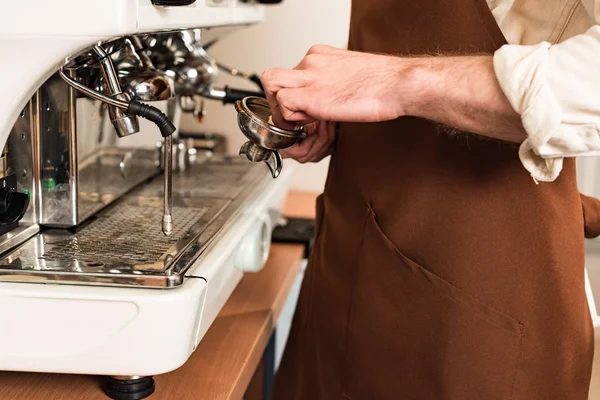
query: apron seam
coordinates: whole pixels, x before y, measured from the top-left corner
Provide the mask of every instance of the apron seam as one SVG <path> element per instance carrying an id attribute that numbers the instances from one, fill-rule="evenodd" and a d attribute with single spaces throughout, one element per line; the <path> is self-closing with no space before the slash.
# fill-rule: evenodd
<path id="1" fill-rule="evenodd" d="M 520 329 L 521 332 L 519 338 L 519 343 L 517 351 L 517 355 L 515 363 L 515 365 L 513 373 L 513 378 L 511 388 L 511 393 L 510 400 L 514 400 L 515 398 L 515 391 L 517 374 L 519 367 L 522 355 L 523 340 L 524 332 L 524 326 L 522 325 L 521 324 Z"/>
<path id="2" fill-rule="evenodd" d="M 354 280 L 350 294 L 349 303 L 350 301 L 346 325 L 344 343 L 344 361 L 341 372 L 342 372 L 341 381 L 341 393 L 346 399 L 352 400 L 352 398 L 346 393 L 348 356 L 349 352 L 349 332 L 351 324 L 352 315 L 354 310 L 353 301 L 358 284 L 358 278 L 359 272 L 357 269 L 355 272 Z M 365 249 L 363 249 L 369 217 L 375 214 L 370 203 L 367 203 L 368 210 L 366 215 L 364 221 L 359 249 L 357 256 L 357 260 Z"/>
<path id="3" fill-rule="evenodd" d="M 507 43 L 507 41 L 504 35 L 494 17 L 488 5 L 486 0 L 474 0 L 476 9 L 476 13 L 481 23 L 482 23 L 489 38 L 494 44 L 498 48 Z M 484 13 L 489 14 L 484 16 Z M 493 29 L 497 32 L 492 32 Z"/>
<path id="4" fill-rule="evenodd" d="M 581 5 L 580 1 L 575 0 L 571 0 L 565 5 L 563 10 L 557 18 L 556 25 L 550 34 L 547 40 L 552 43 L 558 43 L 561 39 L 567 27 L 579 5 Z"/>
<path id="5" fill-rule="evenodd" d="M 307 308 L 307 315 L 310 316 L 312 310 L 314 294 L 314 285 L 315 279 L 314 266 L 316 258 L 316 254 L 318 249 L 322 233 L 325 217 L 325 212 L 324 201 L 325 203 L 324 192 L 321 199 L 321 215 L 316 216 L 320 220 L 315 222 L 319 224 L 317 235 L 315 235 L 313 247 L 310 253 L 308 262 L 306 267 L 310 266 L 312 270 L 310 272 L 310 280 L 308 284 L 308 291 Z M 308 327 L 310 318 L 307 318 L 302 328 L 305 332 Z M 303 350 L 306 347 L 302 346 Z"/>

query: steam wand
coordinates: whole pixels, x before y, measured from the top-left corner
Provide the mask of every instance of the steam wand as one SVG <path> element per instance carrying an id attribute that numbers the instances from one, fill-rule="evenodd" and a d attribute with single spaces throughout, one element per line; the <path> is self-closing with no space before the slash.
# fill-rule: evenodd
<path id="1" fill-rule="evenodd" d="M 75 89 L 95 99 L 124 111 L 129 114 L 141 117 L 147 119 L 157 125 L 162 135 L 165 139 L 164 144 L 165 169 L 164 174 L 164 213 L 162 223 L 162 231 L 167 236 L 171 235 L 173 226 L 172 221 L 172 136 L 176 128 L 166 115 L 157 108 L 135 100 L 127 101 L 108 96 L 87 87 L 74 80 L 65 70 L 63 65 L 59 71 L 59 74 L 65 82 Z"/>

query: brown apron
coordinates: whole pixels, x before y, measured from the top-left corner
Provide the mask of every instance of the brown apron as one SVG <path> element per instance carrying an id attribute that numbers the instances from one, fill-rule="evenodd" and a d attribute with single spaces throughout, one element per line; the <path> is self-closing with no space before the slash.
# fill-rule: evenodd
<path id="1" fill-rule="evenodd" d="M 341 124 L 324 194 L 319 198 L 316 236 L 289 342 L 274 388 L 273 400 L 337 400 L 439 399 L 476 400 L 587 399 L 593 352 L 593 330 L 584 288 L 584 215 L 577 187 L 574 159 L 565 160 L 564 169 L 556 182 L 536 185 L 517 157 L 517 146 L 464 134 L 448 135 L 433 123 L 417 118 L 402 118 L 391 122 L 372 124 Z M 506 42 L 484 0 L 353 0 L 350 47 L 359 51 L 395 54 L 492 53 Z M 586 235 L 597 236 L 599 209 L 594 199 L 583 198 L 586 220 L 592 221 Z"/>

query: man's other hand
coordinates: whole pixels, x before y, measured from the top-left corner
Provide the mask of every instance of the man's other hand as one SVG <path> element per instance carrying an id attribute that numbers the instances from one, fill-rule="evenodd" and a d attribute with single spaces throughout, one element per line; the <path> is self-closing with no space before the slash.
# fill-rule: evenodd
<path id="1" fill-rule="evenodd" d="M 319 162 L 324 158 L 332 154 L 334 150 L 335 138 L 335 123 L 324 121 L 315 121 L 306 126 L 308 132 L 307 137 L 300 142 L 286 149 L 280 150 L 280 154 L 285 158 L 291 158 L 301 163 L 312 162 Z"/>

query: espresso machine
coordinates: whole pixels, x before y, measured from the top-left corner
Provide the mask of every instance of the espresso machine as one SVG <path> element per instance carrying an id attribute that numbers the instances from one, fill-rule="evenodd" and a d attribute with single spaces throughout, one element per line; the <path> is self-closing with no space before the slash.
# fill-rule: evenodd
<path id="1" fill-rule="evenodd" d="M 238 157 L 194 146 L 194 142 L 179 137 L 179 119 L 183 113 L 192 113 L 200 122 L 204 116 L 203 103 L 209 101 L 243 105 L 245 99 L 265 99 L 258 77 L 221 65 L 208 54 L 207 47 L 231 31 L 263 20 L 266 0 L 25 0 L 4 6 L 0 28 L 0 47 L 5 61 L 0 79 L 0 144 L 2 148 L 0 178 L 0 327 L 0 370 L 106 375 L 105 394 L 114 399 L 143 399 L 155 391 L 152 376 L 173 370 L 185 363 L 244 274 L 261 270 L 268 256 L 272 230 L 279 219 L 288 186 L 290 171 L 265 167 L 277 151 L 262 148 L 260 157 Z M 239 90 L 218 85 L 221 73 L 235 74 L 252 82 L 256 90 Z"/>

